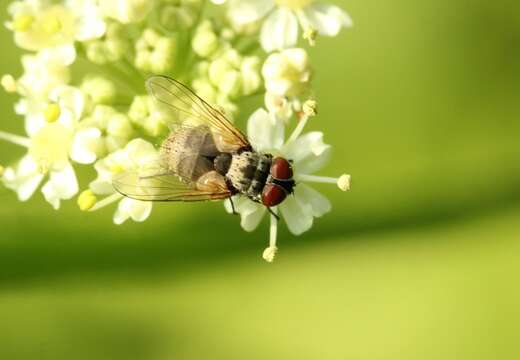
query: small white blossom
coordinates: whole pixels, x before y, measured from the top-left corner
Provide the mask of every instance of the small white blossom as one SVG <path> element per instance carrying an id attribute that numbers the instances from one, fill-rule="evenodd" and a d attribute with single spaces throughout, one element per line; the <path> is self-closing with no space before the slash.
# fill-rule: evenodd
<path id="1" fill-rule="evenodd" d="M 62 55 L 67 54 L 67 62 L 72 63 L 76 56 L 74 41 L 85 41 L 95 39 L 103 36 L 106 26 L 101 14 L 93 0 L 68 0 L 63 4 L 51 4 L 46 1 L 16 1 L 7 8 L 13 20 L 7 22 L 6 26 L 14 32 L 15 42 L 21 48 L 33 51 L 39 51 L 45 49 L 50 52 L 57 52 Z"/>
<path id="2" fill-rule="evenodd" d="M 319 35 L 330 36 L 336 36 L 343 27 L 352 27 L 352 21 L 346 12 L 335 5 L 321 4 L 311 0 L 231 0 L 229 4 L 229 18 L 238 25 L 253 23 L 265 18 L 261 31 L 261 45 L 268 52 L 295 46 L 298 39 L 298 22 L 305 32 L 315 30 Z"/>
<path id="3" fill-rule="evenodd" d="M 255 150 L 282 156 L 293 161 L 295 185 L 294 194 L 290 195 L 279 205 L 273 209 L 276 213 L 279 210 L 289 230 L 295 235 L 299 235 L 309 230 L 312 226 L 315 217 L 320 217 L 331 210 L 331 205 L 328 199 L 305 183 L 312 182 L 319 182 L 326 183 L 343 181 L 344 177 L 338 179 L 311 175 L 326 165 L 330 152 L 330 145 L 323 143 L 323 134 L 319 132 L 311 132 L 301 135 L 308 117 L 302 118 L 296 128 L 287 141 L 285 141 L 283 122 L 273 121 L 273 117 L 263 109 L 259 109 L 249 117 L 247 130 L 249 139 Z M 252 231 L 256 228 L 267 211 L 264 205 L 256 203 L 245 197 L 235 195 L 233 202 L 236 210 L 241 216 L 241 225 L 247 231 Z M 264 254 L 264 258 L 268 261 L 272 261 L 276 252 L 276 220 L 272 219 L 270 235 L 270 245 Z M 231 213 L 231 205 L 227 201 L 226 208 Z"/>
<path id="4" fill-rule="evenodd" d="M 262 69 L 262 74 L 264 78 L 266 90 L 270 93 L 282 96 L 296 96 L 305 92 L 309 88 L 311 77 L 311 72 L 307 53 L 302 48 L 293 48 L 284 50 L 280 52 L 271 54 L 264 63 Z"/>
<path id="5" fill-rule="evenodd" d="M 90 208 L 91 212 L 97 210 L 119 200 L 118 207 L 113 218 L 114 223 L 120 224 L 130 218 L 135 221 L 140 222 L 146 220 L 150 214 L 152 209 L 152 202 L 148 202 L 125 198 L 121 195 L 116 193 L 112 185 L 112 180 L 115 175 L 125 171 L 134 171 L 138 172 L 143 171 L 157 163 L 159 153 L 151 144 L 141 139 L 134 139 L 123 149 L 113 152 L 105 158 L 98 161 L 95 165 L 98 176 L 89 186 L 93 194 L 108 196 L 103 200 L 99 201 L 97 204 Z"/>

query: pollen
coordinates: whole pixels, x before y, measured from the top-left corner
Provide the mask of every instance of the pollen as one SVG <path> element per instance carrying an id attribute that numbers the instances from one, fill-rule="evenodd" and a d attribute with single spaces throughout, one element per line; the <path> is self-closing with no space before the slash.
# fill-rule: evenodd
<path id="1" fill-rule="evenodd" d="M 97 200 L 96 196 L 94 194 L 91 190 L 85 190 L 78 196 L 77 203 L 81 211 L 87 211 L 89 210 L 96 204 Z"/>
<path id="2" fill-rule="evenodd" d="M 44 110 L 44 115 L 45 119 L 48 123 L 52 123 L 58 120 L 61 114 L 61 110 L 59 105 L 55 103 L 50 103 Z"/>
<path id="3" fill-rule="evenodd" d="M 28 14 L 16 14 L 13 20 L 13 27 L 15 31 L 24 32 L 28 31 L 31 27 L 35 20 L 33 16 Z"/>

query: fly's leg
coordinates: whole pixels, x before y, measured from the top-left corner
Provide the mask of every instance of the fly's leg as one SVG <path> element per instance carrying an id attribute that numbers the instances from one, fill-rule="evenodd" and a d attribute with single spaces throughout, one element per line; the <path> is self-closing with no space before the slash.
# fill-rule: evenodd
<path id="1" fill-rule="evenodd" d="M 267 207 L 268 210 L 270 214 L 274 216 L 278 222 L 280 219 L 279 215 L 278 215 L 269 207 Z"/>
<path id="2" fill-rule="evenodd" d="M 232 214 L 235 215 L 239 215 L 238 211 L 237 213 L 236 211 L 234 203 L 232 197 L 231 197 L 228 199 L 231 205 L 232 210 Z"/>

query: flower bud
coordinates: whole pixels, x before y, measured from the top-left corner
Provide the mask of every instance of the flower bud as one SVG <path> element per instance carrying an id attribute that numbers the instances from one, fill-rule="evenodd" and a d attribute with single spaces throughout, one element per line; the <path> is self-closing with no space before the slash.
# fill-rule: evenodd
<path id="1" fill-rule="evenodd" d="M 89 96 L 92 100 L 94 104 L 108 104 L 112 103 L 115 98 L 117 90 L 114 84 L 109 80 L 99 76 L 91 77 L 85 79 L 80 87 L 83 93 Z"/>
<path id="2" fill-rule="evenodd" d="M 133 133 L 133 129 L 129 120 L 128 117 L 122 114 L 116 114 L 109 119 L 108 122 L 106 132 L 107 130 L 107 134 L 114 137 L 125 138 L 127 139 L 131 137 Z"/>

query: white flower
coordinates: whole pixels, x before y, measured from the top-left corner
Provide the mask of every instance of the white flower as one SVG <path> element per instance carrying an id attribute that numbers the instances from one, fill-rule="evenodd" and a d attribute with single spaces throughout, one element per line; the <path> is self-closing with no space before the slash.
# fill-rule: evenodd
<path id="1" fill-rule="evenodd" d="M 72 198 L 78 192 L 78 185 L 75 173 L 70 160 L 80 163 L 91 163 L 95 161 L 99 152 L 100 131 L 96 128 L 77 130 L 78 123 L 82 115 L 84 106 L 84 97 L 79 89 L 69 86 L 60 86 L 53 90 L 48 97 L 50 101 L 39 117 L 32 117 L 27 120 L 26 128 L 30 137 L 26 138 L 1 132 L 0 138 L 27 148 L 29 153 L 13 168 L 6 169 L 3 179 L 7 187 L 16 191 L 21 200 L 29 199 L 47 174 L 49 180 L 42 186 L 42 192 L 46 200 L 57 210 L 60 206 L 60 201 Z"/>
<path id="2" fill-rule="evenodd" d="M 262 75 L 263 75 L 267 92 L 277 95 L 284 96 L 296 96 L 301 94 L 307 90 L 311 79 L 311 73 L 308 56 L 305 50 L 298 48 L 294 48 L 284 50 L 278 53 L 271 54 L 266 60 L 262 68 Z"/>
<path id="3" fill-rule="evenodd" d="M 29 98 L 47 98 L 50 91 L 59 86 L 67 84 L 70 79 L 70 71 L 68 66 L 69 62 L 67 50 L 63 48 L 63 53 L 56 51 L 51 52 L 46 50 L 43 50 L 35 55 L 22 55 L 22 64 L 24 72 L 17 82 L 17 90 L 20 94 Z"/>
<path id="4" fill-rule="evenodd" d="M 261 45 L 268 52 L 295 46 L 298 39 L 298 21 L 304 30 L 314 30 L 325 36 L 336 36 L 343 27 L 352 27 L 352 21 L 346 12 L 336 6 L 317 3 L 312 0 L 231 0 L 229 4 L 229 18 L 239 26 L 256 22 L 266 17 L 261 30 Z"/>
<path id="5" fill-rule="evenodd" d="M 140 222 L 146 220 L 150 214 L 152 209 L 152 202 L 148 202 L 125 198 L 121 194 L 116 193 L 112 185 L 112 180 L 115 175 L 125 171 L 132 172 L 144 171 L 157 163 L 159 154 L 153 145 L 142 139 L 134 139 L 127 144 L 125 148 L 112 153 L 103 159 L 100 160 L 94 165 L 98 175 L 94 181 L 90 183 L 90 189 L 93 194 L 108 196 L 89 209 L 93 212 L 114 202 L 119 201 L 118 207 L 113 218 L 114 223 L 120 224 L 130 218 L 135 221 Z"/>
<path id="6" fill-rule="evenodd" d="M 275 119 L 263 109 L 259 109 L 249 117 L 247 130 L 250 142 L 256 151 L 278 155 L 293 161 L 295 185 L 294 194 L 290 195 L 279 205 L 271 210 L 275 213 L 280 212 L 289 230 L 296 235 L 300 235 L 311 228 L 315 217 L 320 217 L 331 210 L 331 205 L 328 199 L 305 183 L 311 182 L 336 183 L 344 188 L 345 177 L 333 178 L 311 175 L 321 169 L 327 161 L 330 154 L 330 145 L 323 143 L 323 133 L 315 131 L 300 135 L 309 116 L 303 117 L 287 141 L 285 141 L 283 123 Z M 256 203 L 245 197 L 235 196 L 233 202 L 236 210 L 241 216 L 241 226 L 247 231 L 252 231 L 257 227 L 267 210 L 264 205 Z M 264 254 L 267 261 L 272 261 L 276 250 L 276 218 L 271 215 L 270 245 Z M 227 201 L 226 206 L 227 210 L 231 212 L 231 204 Z"/>
<path id="7" fill-rule="evenodd" d="M 49 51 L 57 51 L 61 54 L 67 53 L 68 64 L 74 61 L 76 54 L 74 46 L 74 41 L 86 41 L 101 37 L 107 29 L 94 0 L 69 0 L 64 4 L 50 4 L 45 1 L 33 1 L 16 1 L 9 6 L 8 11 L 12 17 L 11 21 L 7 22 L 6 26 L 14 32 L 16 44 L 23 49 L 37 51 L 45 49 Z"/>
<path id="8" fill-rule="evenodd" d="M 100 6 L 105 16 L 112 18 L 124 24 L 139 22 L 145 19 L 153 6 L 153 1 L 149 0 L 99 0 Z"/>

